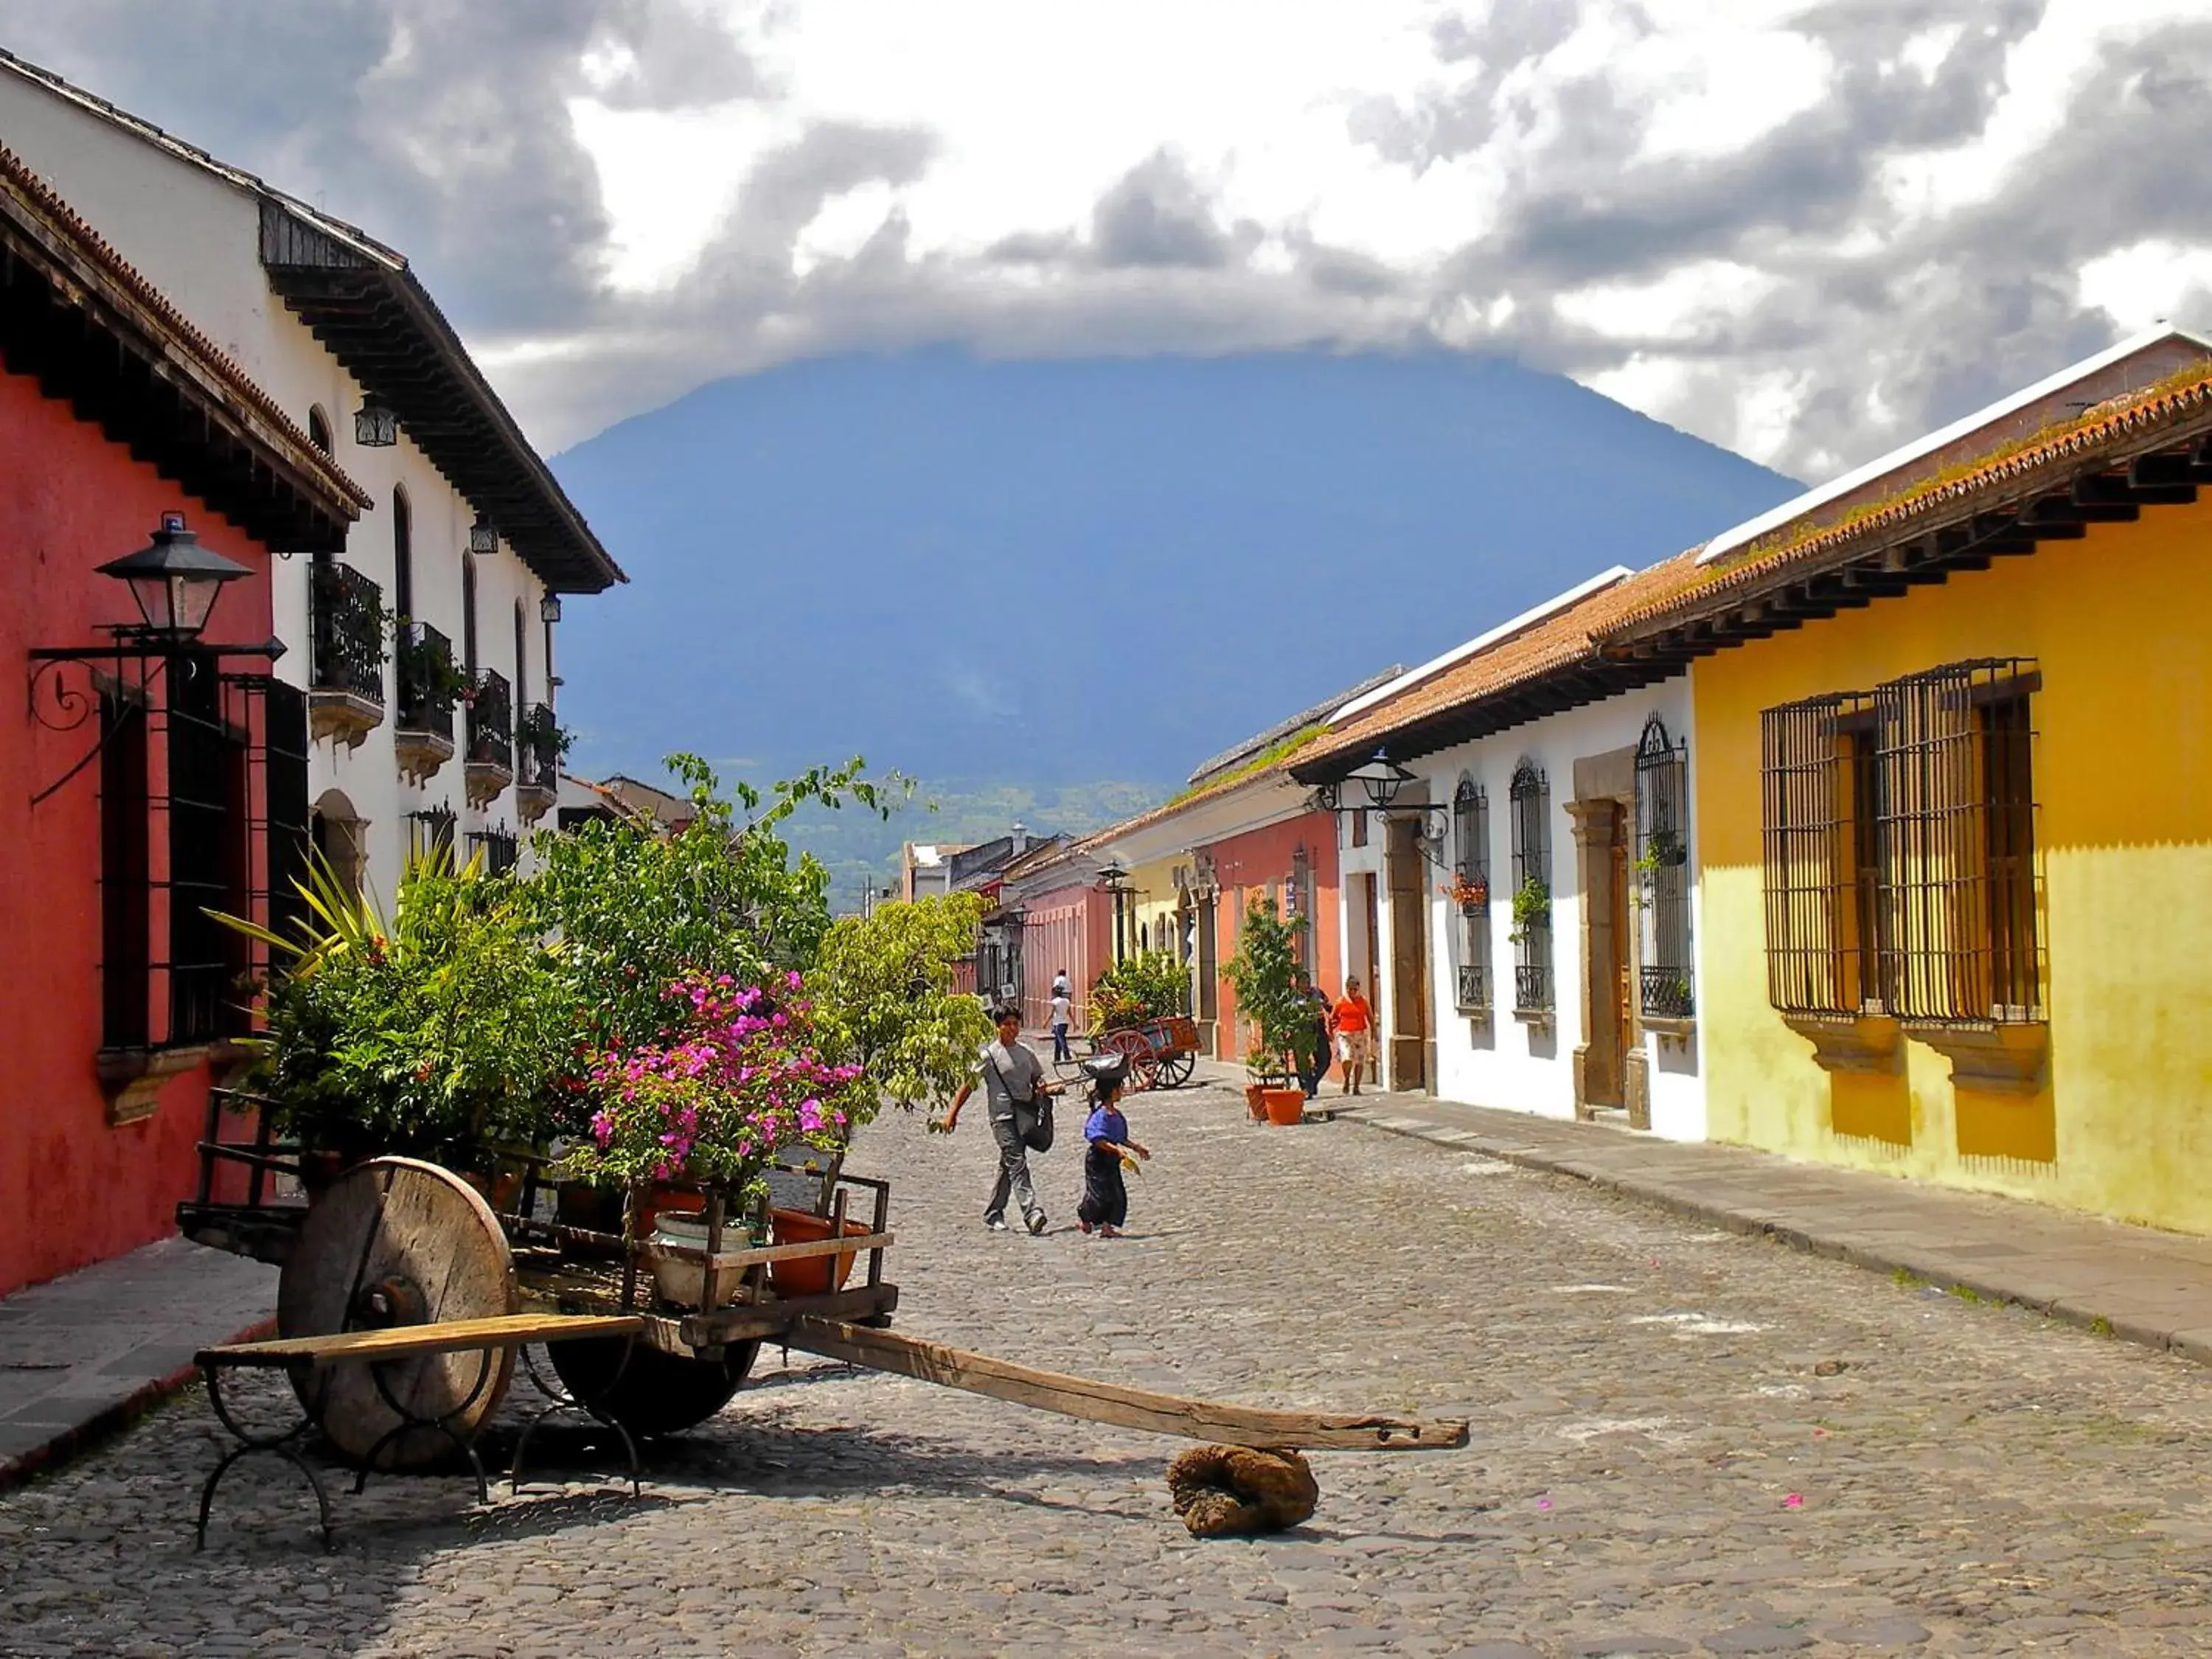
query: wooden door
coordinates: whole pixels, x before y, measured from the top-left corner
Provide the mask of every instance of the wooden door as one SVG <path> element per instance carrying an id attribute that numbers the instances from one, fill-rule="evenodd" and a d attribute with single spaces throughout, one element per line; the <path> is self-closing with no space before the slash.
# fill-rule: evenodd
<path id="1" fill-rule="evenodd" d="M 1400 1091 L 1428 1089 L 1429 1011 L 1427 927 L 1428 908 L 1418 820 L 1389 821 L 1384 876 L 1389 884 L 1392 920 L 1392 1023 L 1389 1087 Z"/>
<path id="2" fill-rule="evenodd" d="M 1626 814 L 1617 807 L 1611 853 L 1612 954 L 1610 981 L 1614 988 L 1616 1076 L 1621 1079 L 1621 1097 L 1625 1103 L 1626 1059 L 1633 1044 L 1636 992 L 1631 943 L 1631 919 Z"/>

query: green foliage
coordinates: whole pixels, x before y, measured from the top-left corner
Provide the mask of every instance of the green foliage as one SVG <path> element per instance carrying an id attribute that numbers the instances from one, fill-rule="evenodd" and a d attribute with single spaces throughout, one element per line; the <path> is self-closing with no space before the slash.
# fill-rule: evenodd
<path id="1" fill-rule="evenodd" d="M 310 911 L 299 934 L 287 939 L 230 917 L 222 920 L 268 942 L 287 959 L 268 990 L 265 1032 L 251 1080 L 273 1100 L 272 1127 L 311 1146 L 408 1152 L 466 1165 L 487 1144 L 541 1142 L 552 1128 L 549 1107 L 572 1066 L 571 1009 L 562 977 L 514 883 L 482 875 L 475 860 L 457 872 L 443 860 L 416 860 L 403 872 L 389 921 L 370 899 L 351 896 L 319 860 L 301 885 Z"/>
<path id="2" fill-rule="evenodd" d="M 1243 920 L 1236 953 L 1222 967 L 1222 975 L 1234 989 L 1240 1012 L 1258 1026 L 1257 1069 L 1270 1076 L 1292 1073 L 1312 1040 L 1313 1006 L 1297 988 L 1300 968 L 1297 939 L 1307 923 L 1304 916 L 1284 919 L 1273 897 L 1255 897 L 1249 903 Z"/>
<path id="3" fill-rule="evenodd" d="M 1091 1029 L 1099 1033 L 1138 1025 L 1147 1020 L 1185 1012 L 1189 994 L 1189 970 L 1170 952 L 1150 951 L 1135 954 L 1106 969 L 1095 982 L 1090 998 Z"/>
<path id="4" fill-rule="evenodd" d="M 1529 933 L 1548 925 L 1551 913 L 1551 896 L 1547 884 L 1532 876 L 1527 878 L 1514 894 L 1511 908 L 1512 927 L 1509 935 L 1510 941 L 1518 945 Z"/>
<path id="5" fill-rule="evenodd" d="M 714 771 L 696 756 L 677 755 L 667 763 L 695 806 L 696 817 L 682 831 L 666 835 L 642 817 L 592 822 L 564 834 L 542 830 L 532 839 L 538 870 L 523 887 L 544 932 L 556 939 L 576 1013 L 579 1042 L 592 1053 L 647 1041 L 661 1030 L 665 989 L 693 971 L 753 985 L 810 965 L 830 925 L 824 869 L 806 854 L 794 860 L 779 830 L 803 802 L 837 809 L 848 802 L 882 814 L 904 786 L 896 777 L 878 785 L 862 777 L 860 759 L 837 769 L 817 768 L 763 794 L 740 782 L 734 802 L 721 799 Z"/>
<path id="6" fill-rule="evenodd" d="M 566 757 L 573 744 L 573 735 L 560 726 L 553 710 L 541 702 L 526 708 L 518 720 L 516 738 L 518 745 L 527 751 L 548 745 L 556 757 Z"/>
<path id="7" fill-rule="evenodd" d="M 410 625 L 412 619 L 389 613 L 396 641 L 394 657 L 403 683 L 418 689 L 427 702 L 437 707 L 448 707 L 468 697 L 474 689 L 462 665 L 455 659 L 449 643 L 436 635 L 415 632 Z"/>
<path id="8" fill-rule="evenodd" d="M 871 916 L 842 918 L 828 930 L 806 982 L 823 1052 L 830 1060 L 860 1064 L 874 1090 L 904 1109 L 945 1107 L 969 1076 L 977 1051 L 992 1039 L 992 1023 L 975 998 L 954 989 L 952 963 L 973 950 L 984 906 L 978 895 L 963 893 L 878 907 Z M 856 1108 L 855 1126 L 873 1115 L 873 1103 Z"/>

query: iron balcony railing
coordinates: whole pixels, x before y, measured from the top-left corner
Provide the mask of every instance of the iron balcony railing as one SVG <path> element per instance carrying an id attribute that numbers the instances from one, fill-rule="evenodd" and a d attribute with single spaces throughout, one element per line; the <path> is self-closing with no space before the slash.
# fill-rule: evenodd
<path id="1" fill-rule="evenodd" d="M 483 670 L 477 678 L 467 714 L 468 763 L 490 766 L 513 770 L 514 724 L 511 690 L 506 678 L 495 671 Z"/>
<path id="2" fill-rule="evenodd" d="M 1486 1010 L 1490 1005 L 1487 967 L 1479 963 L 1466 963 L 1459 966 L 1457 972 L 1457 1006 L 1463 1010 Z"/>
<path id="3" fill-rule="evenodd" d="M 311 572 L 312 653 L 313 690 L 348 693 L 380 706 L 385 702 L 385 636 L 380 585 L 344 563 L 326 561 L 315 562 Z"/>
<path id="4" fill-rule="evenodd" d="M 489 830 L 471 832 L 468 837 L 472 855 L 481 859 L 483 873 L 492 877 L 513 871 L 519 860 L 520 844 L 518 836 L 510 830 L 496 829 Z"/>
<path id="5" fill-rule="evenodd" d="M 551 793 L 557 791 L 560 756 L 560 732 L 553 708 L 542 702 L 529 706 L 517 725 L 518 780 L 520 787 Z"/>
<path id="6" fill-rule="evenodd" d="M 447 636 L 428 623 L 410 621 L 402 624 L 398 657 L 398 728 L 403 731 L 428 733 L 452 741 L 454 732 L 453 708 L 459 678 Z"/>

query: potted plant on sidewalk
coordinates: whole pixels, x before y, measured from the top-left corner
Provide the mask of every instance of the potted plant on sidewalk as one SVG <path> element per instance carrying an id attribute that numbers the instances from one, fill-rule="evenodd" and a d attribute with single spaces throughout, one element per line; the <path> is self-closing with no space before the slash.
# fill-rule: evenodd
<path id="1" fill-rule="evenodd" d="M 1303 1046 L 1312 1040 L 1313 1006 L 1297 992 L 1298 936 L 1307 924 L 1302 916 L 1285 920 L 1273 897 L 1256 897 L 1249 903 L 1241 925 L 1237 951 L 1221 968 L 1237 997 L 1239 1010 L 1255 1026 L 1257 1036 L 1247 1064 L 1259 1090 L 1260 1103 L 1270 1122 L 1283 1127 L 1303 1121 L 1304 1091 L 1296 1085 Z"/>

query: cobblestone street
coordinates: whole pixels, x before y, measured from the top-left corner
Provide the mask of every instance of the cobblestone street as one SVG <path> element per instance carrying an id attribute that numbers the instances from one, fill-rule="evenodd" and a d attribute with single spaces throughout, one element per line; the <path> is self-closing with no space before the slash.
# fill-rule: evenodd
<path id="1" fill-rule="evenodd" d="M 475 1510 L 461 1480 L 373 1480 L 365 1498 L 337 1497 L 338 1548 L 314 1549 L 305 1490 L 275 1463 L 248 1464 L 226 1486 L 206 1554 L 191 1551 L 191 1503 L 216 1449 L 204 1399 L 191 1392 L 112 1445 L 0 1500 L 0 1650 L 11 1655 L 1407 1654 L 1495 1656 L 1700 1653 L 2183 1654 L 2212 1650 L 2212 1502 L 2204 1486 L 2212 1378 L 2192 1363 L 1699 1226 L 1581 1184 L 1343 1123 L 1256 1130 L 1239 1099 L 1218 1089 L 1136 1098 L 1132 1128 L 1158 1155 L 1132 1190 L 1132 1238 L 1108 1244 L 1074 1232 L 1075 1136 L 1040 1162 L 1054 1229 L 1042 1240 L 980 1229 L 991 1150 L 979 1118 L 947 1142 L 902 1119 L 869 1132 L 854 1167 L 895 1176 L 899 1328 L 1053 1368 L 1250 1403 L 1468 1416 L 1474 1440 L 1462 1452 L 1316 1455 L 1321 1510 L 1296 1533 L 1249 1543 L 1194 1541 L 1172 1516 L 1161 1474 L 1176 1444 L 771 1352 L 728 1413 L 653 1454 L 641 1503 L 583 1474 Z"/>

